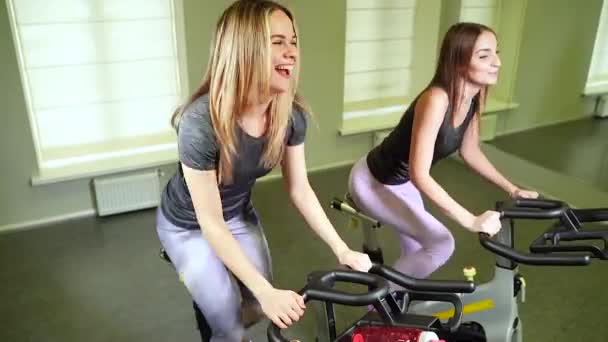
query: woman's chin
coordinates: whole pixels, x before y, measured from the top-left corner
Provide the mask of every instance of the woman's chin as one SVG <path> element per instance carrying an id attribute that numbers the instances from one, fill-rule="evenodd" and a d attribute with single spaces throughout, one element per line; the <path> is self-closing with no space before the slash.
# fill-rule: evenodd
<path id="1" fill-rule="evenodd" d="M 271 86 L 270 91 L 272 95 L 280 95 L 287 92 L 290 89 L 287 87 L 283 87 Z"/>

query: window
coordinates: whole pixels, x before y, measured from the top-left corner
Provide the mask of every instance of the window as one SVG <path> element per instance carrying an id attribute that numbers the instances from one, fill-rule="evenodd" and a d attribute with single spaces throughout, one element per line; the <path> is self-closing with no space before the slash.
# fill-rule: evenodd
<path id="1" fill-rule="evenodd" d="M 594 45 L 592 58 L 587 80 L 584 91 L 584 94 L 589 95 L 599 95 L 608 93 L 608 22 L 608 7 L 605 0 L 602 5 L 598 28 Z"/>
<path id="2" fill-rule="evenodd" d="M 394 126 L 413 98 L 431 78 L 434 67 L 440 14 L 440 3 L 436 1 L 396 0 L 347 0 L 344 95 L 343 123 L 339 133 L 344 135 L 361 133 L 390 128 Z"/>
<path id="3" fill-rule="evenodd" d="M 345 84 L 344 89 L 345 119 L 368 115 L 380 114 L 394 106 L 403 106 L 406 97 L 410 92 L 410 85 L 414 20 L 415 0 L 407 1 L 365 1 L 347 0 L 347 18 L 345 62 Z M 363 110 L 375 106 L 375 111 Z"/>
<path id="4" fill-rule="evenodd" d="M 182 8 L 172 0 L 8 0 L 9 10 L 38 161 L 39 175 L 33 178 L 34 183 L 160 164 L 176 159 L 175 137 L 169 124 L 170 114 L 185 94 L 184 57 L 177 39 L 183 32 L 176 22 Z"/>
<path id="5" fill-rule="evenodd" d="M 499 21 L 499 0 L 462 0 L 461 6 L 460 19 L 461 22 L 473 22 L 485 25 L 497 31 L 499 26 L 498 19 Z"/>

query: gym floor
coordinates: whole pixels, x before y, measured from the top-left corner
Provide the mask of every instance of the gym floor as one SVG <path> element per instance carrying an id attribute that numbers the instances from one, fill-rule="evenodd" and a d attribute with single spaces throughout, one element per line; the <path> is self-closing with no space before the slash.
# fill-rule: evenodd
<path id="1" fill-rule="evenodd" d="M 567 122 L 497 138 L 491 143 L 502 150 L 547 168 L 591 184 L 608 193 L 608 119 L 589 118 L 589 119 Z"/>
<path id="2" fill-rule="evenodd" d="M 171 268 L 158 258 L 159 243 L 154 230 L 154 210 L 149 210 L 105 218 L 88 218 L 37 229 L 1 234 L 0 242 L 0 341 L 91 341 L 198 341 L 190 298 Z M 608 264 L 596 262 L 588 267 L 519 267 L 527 282 L 526 302 L 520 306 L 525 341 L 585 341 L 607 335 L 608 300 L 605 289 L 608 279 Z M 499 138 L 492 143 L 495 148 L 517 155 L 544 168 L 563 173 L 565 178 L 577 177 L 595 187 L 603 185 L 608 192 L 607 164 L 608 148 L 605 142 L 608 135 L 608 121 L 593 121 L 589 119 Z M 259 182 L 254 191 L 254 203 L 261 216 L 273 257 L 275 281 L 279 287 L 297 289 L 302 286 L 307 273 L 313 270 L 334 268 L 336 263 L 328 248 L 315 237 L 288 202 L 280 181 Z M 476 213 L 491 208 L 495 201 L 505 198 L 503 194 L 471 173 L 455 158 L 438 165 L 432 173 L 456 199 Z M 477 282 L 484 282 L 492 277 L 494 257 L 480 246 L 475 237 L 431 209 L 448 224 L 456 238 L 456 252 L 449 262 L 433 275 L 433 279 L 462 279 L 461 268 L 473 264 L 478 270 Z M 345 167 L 311 174 L 310 178 L 319 198 L 326 205 L 332 197 L 344 194 L 349 169 Z M 345 240 L 353 247 L 360 247 L 360 233 L 349 228 L 344 217 L 328 209 L 330 217 Z M 522 247 L 546 227 L 533 222 L 524 222 L 518 225 L 516 237 Z M 385 228 L 379 235 L 386 259 L 392 261 L 397 257 L 398 249 L 391 231 Z M 303 341 L 313 341 L 313 316 L 311 312 L 291 330 Z M 360 315 L 364 310 L 339 308 L 338 314 L 342 328 Z M 578 193 L 567 189 L 577 182 L 557 183 L 566 193 Z M 526 176 L 526 169 L 515 164 L 513 168 Z M 489 155 L 499 165 L 502 154 Z M 608 203 L 596 203 L 606 208 Z"/>

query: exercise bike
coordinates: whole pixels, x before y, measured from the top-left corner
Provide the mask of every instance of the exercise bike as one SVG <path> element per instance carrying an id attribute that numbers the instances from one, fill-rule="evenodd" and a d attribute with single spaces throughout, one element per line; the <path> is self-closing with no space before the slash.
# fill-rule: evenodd
<path id="1" fill-rule="evenodd" d="M 316 315 L 323 318 L 323 326 L 317 333 L 316 341 L 348 342 L 355 341 L 413 341 L 424 342 L 441 341 L 438 336 L 459 330 L 463 312 L 463 305 L 458 293 L 471 293 L 476 289 L 472 282 L 460 281 L 422 280 L 406 276 L 389 267 L 379 264 L 374 264 L 368 273 L 349 270 L 336 270 L 328 272 L 313 272 L 308 276 L 306 286 L 299 291 L 306 302 L 314 300 L 321 304 L 317 309 L 321 309 L 325 315 Z M 373 305 L 374 310 L 369 311 L 342 332 L 337 334 L 334 310 L 334 304 L 353 306 L 365 306 Z M 455 314 L 444 323 L 434 316 L 409 313 L 409 307 L 415 302 L 425 302 L 432 301 L 445 303 L 453 307 Z M 355 283 L 368 286 L 365 293 L 350 293 L 333 288 L 337 282 Z M 271 322 L 268 327 L 267 333 L 269 342 L 288 342 L 286 338 L 282 336 L 280 328 Z M 407 290 L 390 293 L 388 284 L 389 280 L 400 285 Z"/>
<path id="2" fill-rule="evenodd" d="M 458 332 L 453 332 L 450 336 L 444 335 L 448 341 L 503 342 L 522 342 L 523 325 L 519 318 L 518 303 L 525 301 L 525 280 L 518 270 L 518 264 L 542 266 L 584 266 L 589 264 L 591 259 L 608 260 L 608 227 L 604 226 L 591 228 L 582 224 L 608 220 L 608 209 L 573 209 L 562 201 L 519 199 L 509 202 L 498 202 L 495 209 L 501 213 L 502 230 L 493 238 L 483 233 L 479 234 L 479 239 L 482 246 L 496 255 L 496 265 L 493 279 L 486 283 L 479 285 L 473 293 L 464 293 L 460 295 L 464 306 L 464 318 L 466 322 L 461 325 Z M 362 223 L 364 240 L 363 251 L 369 254 L 373 262 L 383 263 L 383 255 L 376 238 L 376 232 L 383 224 L 359 211 L 347 194 L 345 200 L 333 199 L 331 207 L 347 214 L 358 224 Z M 520 252 L 514 248 L 514 222 L 518 219 L 548 220 L 552 223 L 547 230 L 531 243 L 529 253 Z M 455 313 L 443 303 L 425 302 L 411 306 L 409 311 L 441 318 L 449 318 Z M 566 244 L 562 242 L 579 242 L 593 240 L 603 242 L 603 248 L 590 244 Z M 475 272 L 474 268 L 464 268 L 465 278 L 470 281 L 474 280 Z"/>

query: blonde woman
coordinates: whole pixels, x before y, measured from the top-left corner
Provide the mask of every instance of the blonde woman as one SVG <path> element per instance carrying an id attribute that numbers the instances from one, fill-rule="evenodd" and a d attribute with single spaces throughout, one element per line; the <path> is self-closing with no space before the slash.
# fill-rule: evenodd
<path id="1" fill-rule="evenodd" d="M 208 69 L 201 86 L 172 118 L 178 132 L 179 166 L 177 172 L 168 183 L 162 195 L 162 203 L 157 215 L 157 231 L 161 242 L 193 298 L 203 313 L 211 329 L 211 341 L 242 341 L 244 330 L 243 313 L 257 307 L 278 326 L 285 328 L 300 318 L 305 307 L 301 296 L 292 291 L 277 289 L 271 285 L 271 262 L 264 233 L 250 199 L 252 188 L 256 180 L 280 164 L 285 178 L 286 189 L 292 202 L 310 226 L 331 248 L 339 262 L 358 270 L 367 271 L 371 265 L 367 255 L 353 251 L 340 238 L 324 212 L 307 179 L 304 150 L 307 114 L 296 93 L 299 67 L 298 37 L 295 23 L 289 10 L 273 1 L 241 0 L 227 8 L 217 23 Z"/>

